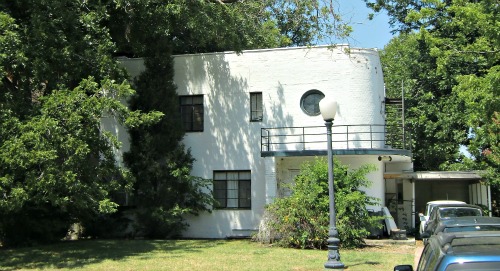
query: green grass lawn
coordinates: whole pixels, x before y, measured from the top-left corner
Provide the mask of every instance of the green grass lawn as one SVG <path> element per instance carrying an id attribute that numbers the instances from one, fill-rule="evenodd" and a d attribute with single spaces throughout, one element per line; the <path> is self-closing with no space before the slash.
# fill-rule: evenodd
<path id="1" fill-rule="evenodd" d="M 0 249 L 0 270 L 133 270 L 295 270 L 324 270 L 323 266 L 327 256 L 327 251 L 289 249 L 266 246 L 246 240 L 85 240 L 83 241 L 69 241 L 53 245 L 14 249 Z M 395 264 L 413 263 L 415 246 L 402 245 L 400 246 L 388 246 L 372 247 L 356 250 L 341 250 L 342 261 L 346 266 L 346 270 L 392 270 Z"/>

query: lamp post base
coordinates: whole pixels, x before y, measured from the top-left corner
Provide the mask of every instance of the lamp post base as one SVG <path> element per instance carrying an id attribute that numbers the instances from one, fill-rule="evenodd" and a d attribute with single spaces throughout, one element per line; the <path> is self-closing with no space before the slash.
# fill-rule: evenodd
<path id="1" fill-rule="evenodd" d="M 325 263 L 324 267 L 327 269 L 331 269 L 344 270 L 345 267 L 343 263 L 336 261 L 329 261 Z"/>
<path id="2" fill-rule="evenodd" d="M 332 269 L 343 270 L 345 266 L 344 265 L 340 260 L 339 245 L 340 240 L 336 237 L 337 233 L 336 228 L 332 228 L 334 229 L 330 229 L 330 238 L 327 240 L 328 244 L 328 259 L 324 266 L 327 269 Z"/>

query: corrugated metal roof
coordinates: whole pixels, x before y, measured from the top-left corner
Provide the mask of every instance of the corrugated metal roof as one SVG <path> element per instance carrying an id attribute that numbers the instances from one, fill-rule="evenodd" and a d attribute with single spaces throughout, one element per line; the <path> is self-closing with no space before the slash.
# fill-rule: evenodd
<path id="1" fill-rule="evenodd" d="M 422 171 L 418 172 L 413 172 L 403 173 L 398 177 L 401 179 L 409 179 L 418 181 L 435 180 L 481 180 L 482 178 L 478 172 L 474 171 Z"/>

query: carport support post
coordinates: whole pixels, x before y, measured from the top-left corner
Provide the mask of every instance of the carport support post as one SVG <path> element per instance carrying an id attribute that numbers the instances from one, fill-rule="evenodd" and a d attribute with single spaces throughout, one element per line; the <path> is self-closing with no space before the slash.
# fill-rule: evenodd
<path id="1" fill-rule="evenodd" d="M 319 102 L 319 104 L 321 113 L 324 119 L 327 130 L 327 143 L 328 165 L 329 202 L 329 220 L 330 218 L 328 245 L 328 259 L 324 266 L 327 269 L 344 269 L 344 265 L 340 260 L 339 245 L 340 241 L 338 237 L 338 233 L 336 225 L 335 197 L 334 192 L 333 158 L 332 141 L 332 126 L 337 107 L 337 102 L 326 97 Z"/>

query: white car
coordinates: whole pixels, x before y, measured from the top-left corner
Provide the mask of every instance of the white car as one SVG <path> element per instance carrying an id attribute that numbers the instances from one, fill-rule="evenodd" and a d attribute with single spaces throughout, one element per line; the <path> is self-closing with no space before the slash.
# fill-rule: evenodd
<path id="1" fill-rule="evenodd" d="M 446 204 L 466 204 L 466 203 L 462 201 L 450 200 L 437 200 L 435 201 L 431 201 L 426 203 L 425 213 L 419 213 L 420 222 L 419 233 L 421 234 L 424 232 L 426 224 L 429 219 L 430 214 L 432 210 L 435 206 Z"/>

